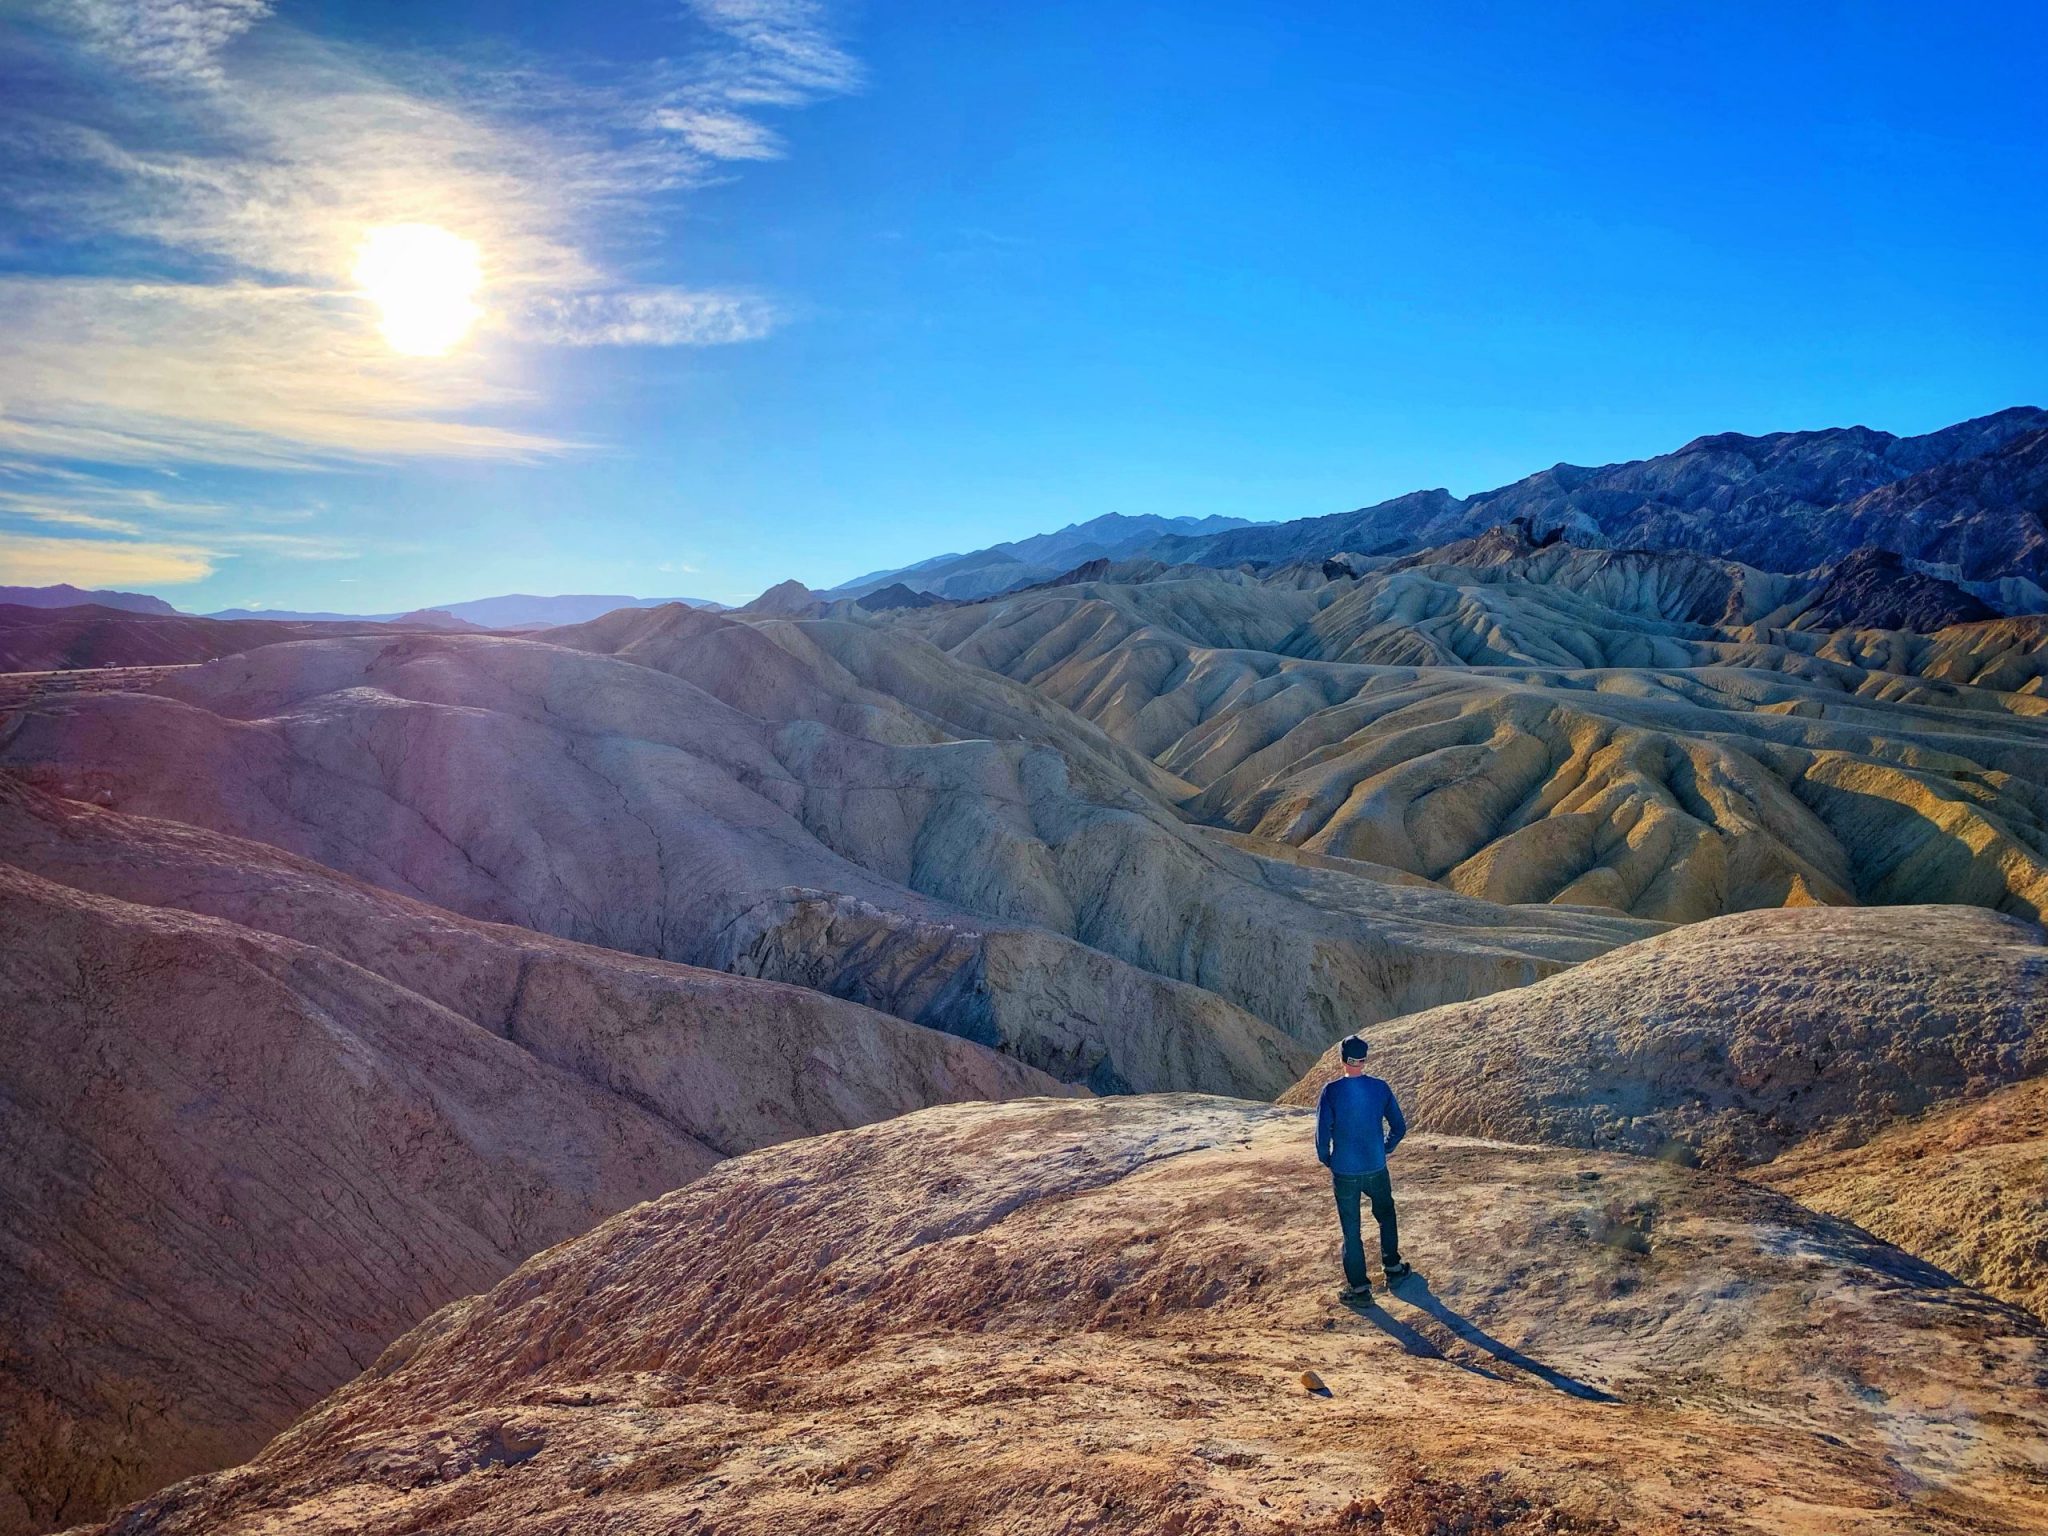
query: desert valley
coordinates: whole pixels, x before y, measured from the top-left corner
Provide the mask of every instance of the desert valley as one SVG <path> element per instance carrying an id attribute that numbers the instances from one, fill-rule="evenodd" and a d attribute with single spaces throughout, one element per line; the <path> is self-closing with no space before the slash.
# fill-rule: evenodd
<path id="1" fill-rule="evenodd" d="M 202 618 L 112 592 L 18 592 L 0 610 L 0 1187 L 9 1216 L 0 1256 L 0 1533 L 720 1532 L 2020 1533 L 2048 1528 L 2048 412 L 2017 408 L 1915 438 L 1858 429 L 1702 438 L 1663 456 L 1290 522 L 1115 517 L 814 592 L 793 579 L 732 610 L 685 603 L 362 617 Z M 1367 1313 L 1339 1305 L 1327 1181 L 1309 1148 L 1315 1096 L 1358 1029 L 1417 1127 L 1394 1161 L 1414 1276 Z"/>

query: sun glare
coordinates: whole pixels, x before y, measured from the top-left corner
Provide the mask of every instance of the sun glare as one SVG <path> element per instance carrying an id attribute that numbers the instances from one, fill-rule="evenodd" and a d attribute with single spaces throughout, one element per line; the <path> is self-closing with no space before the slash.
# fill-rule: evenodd
<path id="1" fill-rule="evenodd" d="M 381 311 L 381 332 L 393 350 L 412 356 L 442 356 L 465 337 L 482 313 L 474 299 L 483 283 L 478 245 L 435 225 L 403 224 L 368 229 L 359 248 L 354 277 L 360 289 Z"/>

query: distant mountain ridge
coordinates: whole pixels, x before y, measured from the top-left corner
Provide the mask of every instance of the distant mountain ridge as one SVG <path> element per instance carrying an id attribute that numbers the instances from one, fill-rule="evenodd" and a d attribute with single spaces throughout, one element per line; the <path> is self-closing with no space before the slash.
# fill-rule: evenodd
<path id="1" fill-rule="evenodd" d="M 1060 529 L 966 553 L 934 557 L 906 567 L 874 572 L 827 590 L 826 596 L 858 598 L 898 583 L 938 597 L 971 600 L 1051 578 L 1093 560 L 1124 559 L 1148 550 L 1162 539 L 1201 539 L 1252 526 L 1248 520 L 1217 515 L 1198 518 L 1110 513 Z"/>
<path id="2" fill-rule="evenodd" d="M 1442 488 L 1419 490 L 1348 512 L 1283 521 L 1106 516 L 1046 534 L 868 575 L 824 595 L 855 598 L 897 583 L 935 596 L 970 601 L 1046 582 L 1093 561 L 1157 560 L 1165 565 L 1286 565 L 1343 555 L 1393 558 L 1476 538 L 1491 529 L 1519 523 L 1538 541 L 1563 536 L 1579 547 L 1697 553 L 1781 573 L 1817 572 L 1865 550 L 1880 550 L 2012 613 L 2041 607 L 2048 587 L 2048 410 L 2023 405 L 1909 438 L 1860 426 L 1749 436 L 1733 432 L 1702 436 L 1665 455 L 1596 467 L 1559 464 L 1497 489 L 1461 498 Z"/>
<path id="3" fill-rule="evenodd" d="M 1201 539 L 1162 541 L 1148 552 L 1156 559 L 1212 565 L 1320 559 L 1337 552 L 1396 556 L 1474 536 L 1519 519 L 1539 538 L 1561 532 L 1579 546 L 1701 552 L 1768 570 L 1797 572 L 1833 564 L 1868 546 L 1914 561 L 1954 568 L 1959 581 L 2048 583 L 2048 410 L 2017 407 L 1923 435 L 1903 438 L 1860 426 L 1754 437 L 1728 433 L 1698 438 L 1669 455 L 1593 468 L 1561 464 L 1498 489 L 1461 499 L 1442 489 L 1419 491 L 1349 513 L 1252 526 Z"/>
<path id="4" fill-rule="evenodd" d="M 50 586 L 0 586 L 0 605 L 33 608 L 58 608 L 88 605 L 133 612 L 170 615 L 178 612 L 172 605 L 159 598 L 145 594 L 108 590 L 83 590 L 66 582 Z"/>
<path id="5" fill-rule="evenodd" d="M 395 621 L 432 622 L 437 615 L 484 628 L 580 623 L 621 608 L 654 608 L 676 601 L 690 607 L 715 608 L 722 606 L 708 599 L 673 597 L 645 598 L 613 594 L 570 594 L 558 595 L 508 594 L 466 601 L 439 603 L 401 613 L 358 614 L 238 608 L 218 611 L 203 616 L 218 619 L 258 619 L 309 622 Z"/>

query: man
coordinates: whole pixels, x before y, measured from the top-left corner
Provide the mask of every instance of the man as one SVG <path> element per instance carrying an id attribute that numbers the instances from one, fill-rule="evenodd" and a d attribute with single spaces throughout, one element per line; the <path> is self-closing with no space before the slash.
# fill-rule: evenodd
<path id="1" fill-rule="evenodd" d="M 1406 1134 L 1406 1122 L 1387 1082 L 1364 1074 L 1369 1045 L 1355 1034 L 1341 1042 L 1344 1075 L 1325 1085 L 1318 1104 L 1317 1158 L 1331 1170 L 1343 1242 L 1343 1262 L 1347 1284 L 1340 1295 L 1347 1304 L 1369 1305 L 1372 1295 L 1361 1236 L 1360 1196 L 1368 1197 L 1379 1231 L 1383 1264 L 1389 1288 L 1412 1272 L 1399 1253 L 1397 1219 L 1385 1160 Z"/>

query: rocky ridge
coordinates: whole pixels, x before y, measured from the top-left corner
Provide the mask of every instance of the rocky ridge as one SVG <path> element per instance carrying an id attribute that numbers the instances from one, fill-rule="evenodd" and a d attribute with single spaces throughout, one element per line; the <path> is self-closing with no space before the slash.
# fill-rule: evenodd
<path id="1" fill-rule="evenodd" d="M 1376 1071 L 1401 1084 L 1401 1098 L 1417 1125 L 1445 1132 L 1663 1156 L 1729 1169 L 1760 1163 L 1796 1144 L 1855 1145 L 1897 1122 L 1953 1099 L 1975 1098 L 2048 1069 L 2048 942 L 2039 926 L 1967 908 L 1904 907 L 1865 911 L 1806 908 L 1739 914 L 1681 928 L 1622 948 L 1531 987 L 1382 1024 L 1369 1031 Z M 1308 1104 L 1341 1066 L 1334 1046 L 1282 1101 Z"/>

